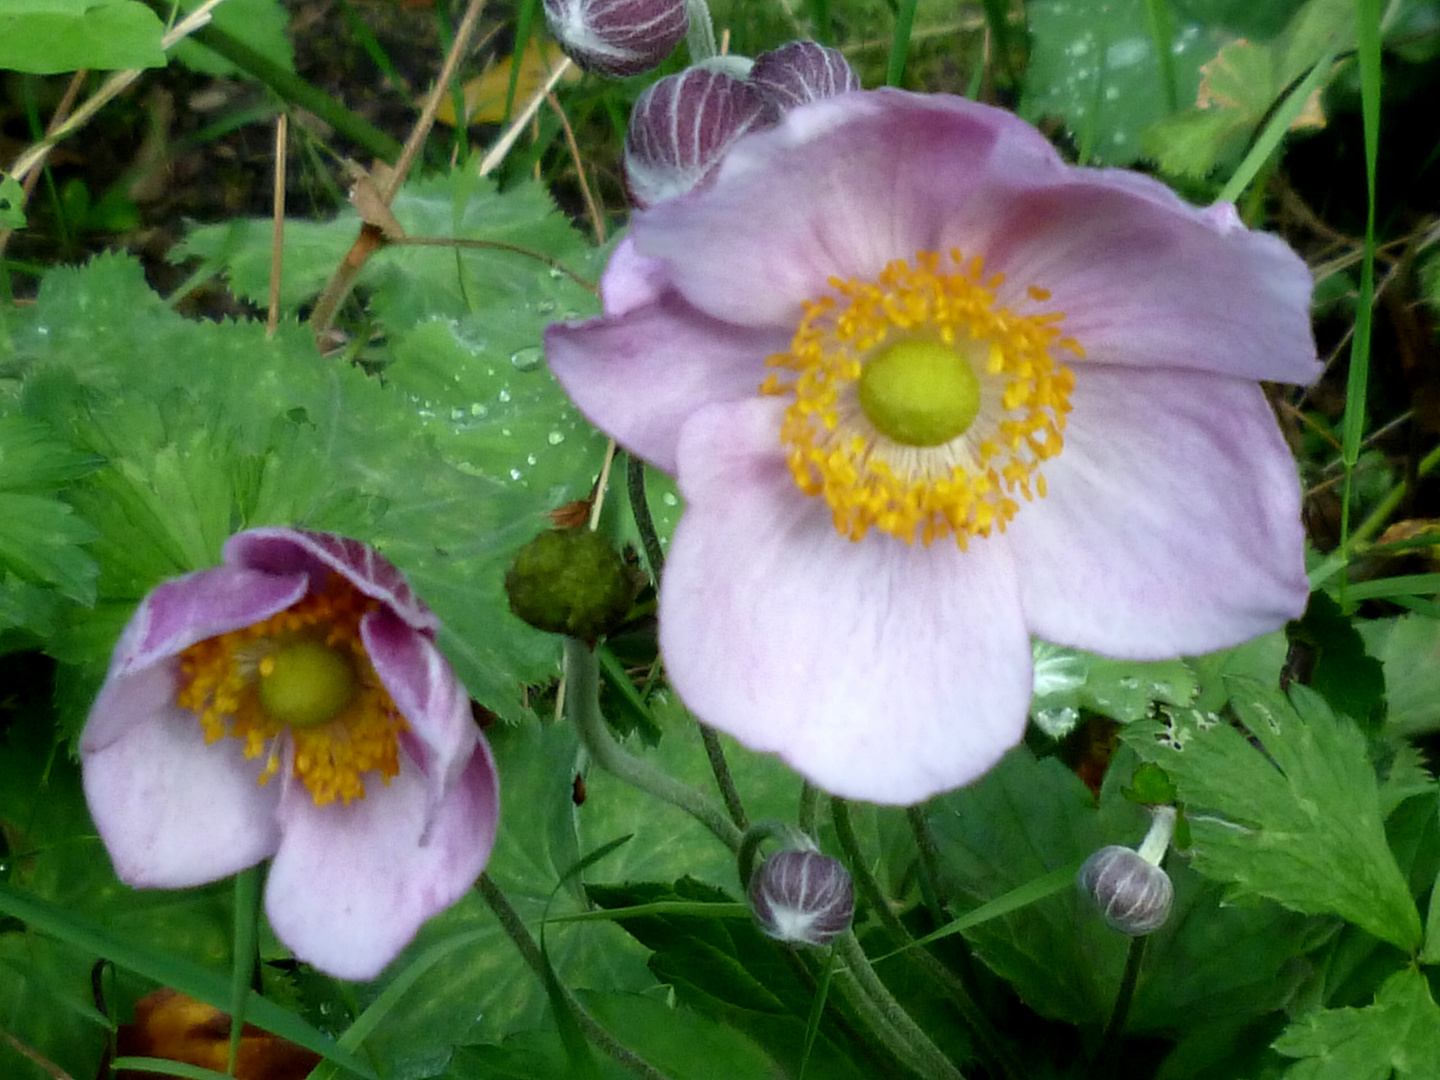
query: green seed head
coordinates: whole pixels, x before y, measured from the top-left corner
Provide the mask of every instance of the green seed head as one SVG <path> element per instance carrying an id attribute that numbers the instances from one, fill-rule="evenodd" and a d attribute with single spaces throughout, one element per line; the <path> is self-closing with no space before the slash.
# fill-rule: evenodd
<path id="1" fill-rule="evenodd" d="M 259 693 L 261 705 L 270 716 L 285 724 L 296 727 L 315 727 L 333 720 L 350 702 L 356 687 L 355 673 L 350 657 L 318 640 L 302 638 L 285 644 L 262 660 L 260 666 Z"/>
<path id="2" fill-rule="evenodd" d="M 908 340 L 889 346 L 866 361 L 858 383 L 859 402 L 866 416 L 880 433 L 904 445 L 927 447 L 944 444 L 969 429 L 979 411 L 981 396 L 979 381 L 966 357 L 957 349 L 940 341 Z"/>

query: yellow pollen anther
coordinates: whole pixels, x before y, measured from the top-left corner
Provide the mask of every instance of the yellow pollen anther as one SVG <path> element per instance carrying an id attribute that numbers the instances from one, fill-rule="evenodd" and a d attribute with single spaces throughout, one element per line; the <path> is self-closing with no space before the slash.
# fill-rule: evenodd
<path id="1" fill-rule="evenodd" d="M 791 473 L 801 492 L 826 498 L 837 532 L 858 542 L 874 527 L 909 543 L 953 536 L 963 550 L 970 537 L 1004 529 L 1020 507 L 1015 495 L 1028 499 L 1047 493 L 1038 465 L 1060 453 L 1075 378 L 1054 356 L 1055 349 L 1085 356 L 1075 339 L 1061 337 L 1062 312 L 1018 313 L 996 303 L 1005 276 L 985 273 L 983 258 L 951 250 L 945 267 L 938 252 L 918 252 L 911 263 L 896 259 L 873 281 L 831 279 L 833 295 L 806 302 L 789 351 L 768 358 L 769 365 L 787 374 L 771 373 L 760 386 L 763 393 L 792 396 L 780 431 Z M 1029 303 L 1049 300 L 1046 288 L 1006 289 Z"/>
<path id="2" fill-rule="evenodd" d="M 409 727 L 372 667 L 359 635 L 360 618 L 380 605 L 334 574 L 323 590 L 310 593 L 291 607 L 254 625 L 198 642 L 180 653 L 181 677 L 175 703 L 196 714 L 208 745 L 228 736 L 243 740 L 246 759 L 265 758 L 257 781 L 263 785 L 279 771 L 282 739 L 291 742 L 292 774 L 305 784 L 317 806 L 365 797 L 364 774 L 377 771 L 385 784 L 399 772 L 399 734 Z"/>

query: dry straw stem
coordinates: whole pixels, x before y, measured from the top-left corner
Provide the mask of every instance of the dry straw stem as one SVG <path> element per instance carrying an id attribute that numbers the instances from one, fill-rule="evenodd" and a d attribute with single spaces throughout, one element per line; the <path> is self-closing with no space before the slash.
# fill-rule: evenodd
<path id="1" fill-rule="evenodd" d="M 318 339 L 330 329 L 339 308 L 371 254 L 384 244 L 385 239 L 378 227 L 367 222 L 348 253 L 336 269 L 317 302 L 310 319 L 311 330 Z M 393 170 L 380 180 L 379 193 L 383 206 L 389 207 L 419 155 L 433 125 L 444 94 L 437 91 L 429 96 Z M 449 85 L 468 46 L 486 0 L 470 0 L 436 82 L 439 90 Z"/>
<path id="2" fill-rule="evenodd" d="M 270 275 L 266 333 L 267 339 L 273 336 L 278 327 L 281 282 L 283 266 L 283 243 L 286 193 L 286 174 L 288 139 L 288 115 L 282 111 L 277 117 L 275 139 L 275 162 L 273 188 L 272 258 Z"/>

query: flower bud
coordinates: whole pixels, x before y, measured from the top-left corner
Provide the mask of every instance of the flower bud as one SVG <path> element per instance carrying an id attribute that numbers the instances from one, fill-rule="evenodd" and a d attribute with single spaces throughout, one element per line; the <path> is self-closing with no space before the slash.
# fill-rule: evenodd
<path id="1" fill-rule="evenodd" d="M 640 96 L 632 110 L 624 154 L 624 175 L 632 201 L 642 208 L 688 192 L 704 180 L 738 138 L 750 130 L 770 126 L 778 115 L 775 107 L 761 90 L 741 78 L 708 67 L 694 67 L 657 81 Z"/>
<path id="2" fill-rule="evenodd" d="M 575 63 L 586 71 L 615 78 L 633 75 L 652 69 L 665 59 L 687 32 L 688 18 L 685 0 L 544 0 L 545 15 L 552 34 Z"/>
<path id="3" fill-rule="evenodd" d="M 1173 903 L 1173 885 L 1164 870 L 1148 861 L 1135 851 L 1126 847 L 1113 845 L 1102 848 L 1087 859 L 1080 870 L 1077 881 L 1080 888 L 1094 900 L 1107 924 L 1113 929 L 1133 937 L 1149 934 L 1164 924 L 1168 917 Z"/>
<path id="4" fill-rule="evenodd" d="M 629 612 L 635 595 L 635 580 L 625 562 L 605 537 L 584 528 L 548 530 L 520 550 L 504 581 L 512 613 L 531 625 L 547 632 L 566 634 L 591 643 L 621 623 Z"/>
<path id="5" fill-rule="evenodd" d="M 824 946 L 849 927 L 854 911 L 853 885 L 849 874 L 838 859 L 810 850 L 783 850 L 769 857 L 751 877 L 748 893 L 752 914 L 759 929 L 768 936 L 789 945 Z"/>
<path id="6" fill-rule="evenodd" d="M 795 41 L 757 57 L 748 80 L 763 92 L 781 112 L 823 98 L 860 89 L 861 84 L 858 76 L 840 51 L 810 41 Z"/>

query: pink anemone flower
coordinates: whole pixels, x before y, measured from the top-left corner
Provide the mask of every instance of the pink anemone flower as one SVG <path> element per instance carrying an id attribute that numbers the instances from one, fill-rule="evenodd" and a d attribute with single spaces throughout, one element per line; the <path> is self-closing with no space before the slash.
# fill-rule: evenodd
<path id="1" fill-rule="evenodd" d="M 471 715 L 468 695 L 433 643 L 438 621 L 391 563 L 358 541 L 285 528 L 263 528 L 240 533 L 225 543 L 223 565 L 162 583 L 145 597 L 123 633 L 81 739 L 84 790 L 100 834 L 121 880 L 138 887 L 182 888 L 220 879 L 271 857 L 264 902 L 273 931 L 297 956 L 336 977 L 363 981 L 377 976 L 430 917 L 457 901 L 479 876 L 493 845 L 499 809 L 494 760 Z"/>
<path id="2" fill-rule="evenodd" d="M 676 477 L 686 503 L 666 564 L 660 599 L 660 644 L 674 688 L 699 717 L 756 750 L 775 753 L 819 786 L 839 795 L 903 805 L 974 780 L 1022 737 L 1032 688 L 1031 637 L 1137 661 L 1217 650 L 1274 629 L 1303 610 L 1307 595 L 1297 471 L 1257 379 L 1307 384 L 1320 372 L 1308 319 L 1312 276 L 1281 239 L 1245 229 L 1228 203 L 1198 210 L 1143 174 L 1067 166 L 1037 130 L 1008 113 L 957 98 L 885 90 L 838 95 L 790 110 L 776 127 L 739 140 L 706 186 L 638 213 L 603 277 L 604 316 L 547 330 L 548 362 L 581 411 L 624 446 Z"/>

